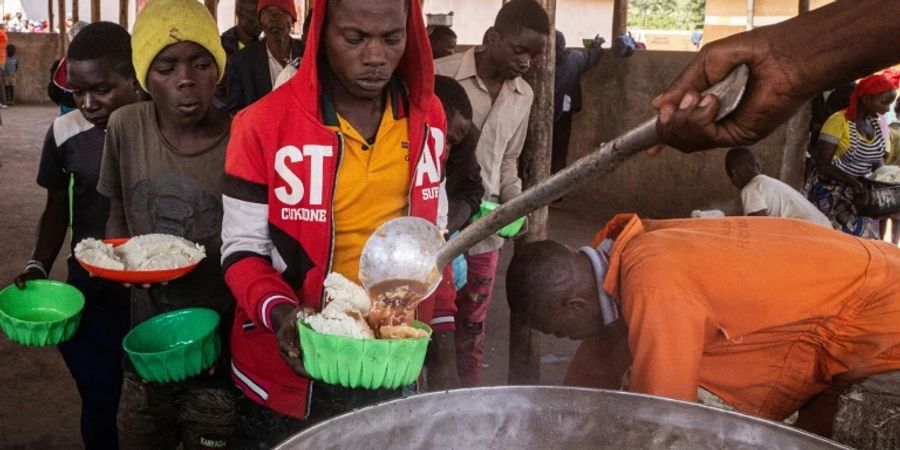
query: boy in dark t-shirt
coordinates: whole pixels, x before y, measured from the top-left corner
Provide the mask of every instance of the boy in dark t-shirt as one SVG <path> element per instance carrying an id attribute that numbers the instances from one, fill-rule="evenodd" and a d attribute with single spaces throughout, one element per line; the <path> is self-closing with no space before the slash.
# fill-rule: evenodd
<path id="1" fill-rule="evenodd" d="M 72 41 L 67 53 L 69 87 L 73 92 L 77 110 L 56 118 L 46 135 L 36 183 L 47 190 L 47 200 L 39 225 L 34 251 L 23 273 L 16 277 L 15 284 L 24 289 L 27 281 L 46 278 L 66 237 L 67 227 L 71 218 L 72 246 L 84 238 L 102 238 L 109 209 L 109 201 L 96 191 L 107 120 L 111 113 L 124 105 L 141 100 L 132 65 L 130 36 L 124 28 L 109 22 L 99 22 L 88 26 Z M 86 300 L 77 332 L 71 339 L 59 345 L 60 351 L 76 383 L 82 403 L 81 426 L 83 444 L 87 448 L 117 448 L 116 417 L 122 380 L 122 339 L 128 330 L 129 318 L 128 290 L 121 286 L 91 277 L 73 258 L 69 257 L 67 281 L 82 292 Z"/>
<path id="2" fill-rule="evenodd" d="M 165 312 L 190 307 L 207 307 L 221 315 L 220 327 L 232 322 L 234 301 L 224 281 L 220 261 L 222 210 L 221 198 L 226 145 L 229 137 L 230 117 L 227 112 L 212 105 L 216 85 L 224 72 L 225 52 L 221 46 L 215 21 L 201 3 L 191 0 L 155 0 L 147 4 L 136 19 L 133 31 L 134 63 L 137 79 L 154 100 L 127 106 L 113 115 L 108 128 L 98 191 L 110 198 L 110 217 L 106 229 L 108 237 L 127 237 L 151 233 L 174 234 L 205 246 L 206 257 L 190 274 L 166 284 L 132 287 L 132 326 Z M 143 382 L 127 360 L 118 420 L 121 447 L 135 449 L 196 448 L 228 448 L 234 420 L 234 402 L 237 394 L 223 365 L 229 360 L 227 339 L 222 341 L 223 357 L 210 371 L 184 381 L 160 384 Z M 222 328 L 219 336 L 227 338 Z"/>

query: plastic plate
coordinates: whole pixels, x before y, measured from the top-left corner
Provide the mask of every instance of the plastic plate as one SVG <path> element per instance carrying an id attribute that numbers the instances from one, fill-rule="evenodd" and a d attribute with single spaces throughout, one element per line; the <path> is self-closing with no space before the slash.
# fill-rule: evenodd
<path id="1" fill-rule="evenodd" d="M 160 283 L 174 280 L 184 276 L 190 272 L 198 265 L 200 261 L 179 268 L 159 270 L 120 270 L 105 268 L 89 264 L 83 260 L 76 257 L 76 259 L 88 272 L 94 276 L 108 280 L 122 283 L 141 284 L 149 284 Z M 111 244 L 115 247 L 123 244 L 129 240 L 129 238 L 114 238 L 110 239 L 103 239 L 102 242 Z"/>

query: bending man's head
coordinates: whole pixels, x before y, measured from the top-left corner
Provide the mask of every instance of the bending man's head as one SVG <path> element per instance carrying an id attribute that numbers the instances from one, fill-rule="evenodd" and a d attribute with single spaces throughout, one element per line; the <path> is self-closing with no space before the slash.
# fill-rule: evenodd
<path id="1" fill-rule="evenodd" d="M 548 240 L 531 243 L 517 249 L 507 272 L 506 286 L 509 303 L 514 314 L 526 314 L 529 319 L 529 325 L 542 332 L 572 339 L 585 339 L 601 335 L 604 327 L 598 296 L 598 288 L 593 268 L 587 256 L 558 242 Z"/>
<path id="2" fill-rule="evenodd" d="M 732 182 L 738 189 L 742 189 L 755 177 L 760 174 L 759 164 L 752 152 L 748 148 L 742 147 L 731 148 L 726 156 L 725 165 L 726 173 Z"/>

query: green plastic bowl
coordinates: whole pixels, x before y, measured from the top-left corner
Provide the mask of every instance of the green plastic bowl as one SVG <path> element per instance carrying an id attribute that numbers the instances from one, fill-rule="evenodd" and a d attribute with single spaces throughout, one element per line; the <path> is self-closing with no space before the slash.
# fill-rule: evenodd
<path id="1" fill-rule="evenodd" d="M 221 354 L 221 341 L 218 330 L 220 319 L 218 312 L 205 308 L 189 308 L 169 312 L 156 316 L 138 325 L 127 334 L 123 340 L 123 348 L 128 355 L 138 375 L 146 381 L 164 383 L 181 381 L 200 374 L 205 370 L 213 366 Z"/>
<path id="2" fill-rule="evenodd" d="M 428 344 L 430 338 L 410 339 L 360 339 L 322 334 L 314 330 L 302 320 L 298 320 L 298 326 L 303 354 L 303 364 L 311 377 L 328 383 L 351 388 L 382 389 L 393 389 L 412 384 L 418 377 L 422 369 Z M 431 329 L 422 322 L 415 321 L 412 326 L 426 331 L 431 335 Z"/>
<path id="3" fill-rule="evenodd" d="M 500 229 L 496 234 L 502 237 L 511 238 L 518 234 L 525 222 L 525 217 L 521 217 Z M 480 205 L 480 209 L 472 218 L 473 222 L 481 218 L 500 206 L 499 204 L 488 200 L 483 200 Z"/>
<path id="4" fill-rule="evenodd" d="M 73 286 L 62 282 L 50 280 L 31 280 L 26 283 L 25 289 L 21 290 L 14 285 L 9 285 L 0 292 L 0 327 L 10 340 L 26 346 L 45 346 L 58 344 L 71 338 L 78 327 L 85 302 L 83 294 Z"/>

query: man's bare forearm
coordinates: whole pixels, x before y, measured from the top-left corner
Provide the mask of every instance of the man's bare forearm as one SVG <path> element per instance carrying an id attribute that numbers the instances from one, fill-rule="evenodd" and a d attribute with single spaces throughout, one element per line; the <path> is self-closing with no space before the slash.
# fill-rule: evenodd
<path id="1" fill-rule="evenodd" d="M 66 191 L 48 191 L 47 202 L 38 226 L 38 233 L 31 259 L 41 262 L 45 270 L 49 272 L 65 240 L 69 220 L 68 195 Z"/>
<path id="2" fill-rule="evenodd" d="M 842 0 L 817 9 L 791 20 L 757 30 L 768 34 L 774 47 L 784 47 L 778 53 L 792 56 L 799 68 L 803 82 L 796 84 L 809 90 L 806 94 L 810 96 L 831 88 L 840 83 L 851 81 L 895 64 L 900 60 L 900 4 L 900 0 Z"/>

